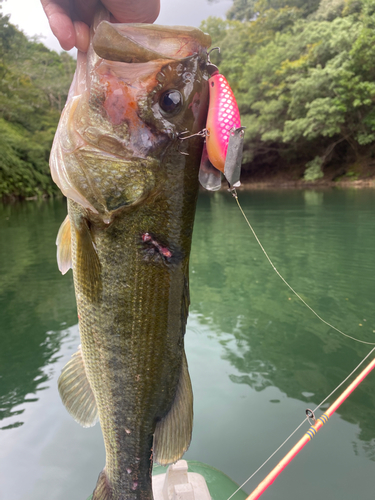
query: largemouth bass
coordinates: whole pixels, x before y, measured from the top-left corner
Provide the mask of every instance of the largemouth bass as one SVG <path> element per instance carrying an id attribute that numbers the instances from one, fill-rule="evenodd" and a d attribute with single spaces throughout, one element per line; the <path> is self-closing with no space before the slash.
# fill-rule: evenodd
<path id="1" fill-rule="evenodd" d="M 153 460 L 162 464 L 172 463 L 179 459 L 189 446 L 192 431 L 193 397 L 184 348 L 184 338 L 189 302 L 188 267 L 198 186 L 198 173 L 203 143 L 199 137 L 179 142 L 179 134 L 183 132 L 196 133 L 204 127 L 207 114 L 209 66 L 206 49 L 210 44 L 209 36 L 196 29 L 150 25 L 114 25 L 103 21 L 92 28 L 91 43 L 87 56 L 79 53 L 75 78 L 56 133 L 50 162 L 53 179 L 68 199 L 68 216 L 61 227 L 57 238 L 59 268 L 64 273 L 72 266 L 78 314 L 81 346 L 63 370 L 59 380 L 59 389 L 63 403 L 77 421 L 88 428 L 100 420 L 106 451 L 106 462 L 93 495 L 93 500 L 152 500 L 151 475 Z"/>

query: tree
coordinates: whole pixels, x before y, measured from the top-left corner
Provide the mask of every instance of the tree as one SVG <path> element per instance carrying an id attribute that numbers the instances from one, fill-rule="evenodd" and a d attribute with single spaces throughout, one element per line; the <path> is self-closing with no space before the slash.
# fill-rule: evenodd
<path id="1" fill-rule="evenodd" d="M 363 147 L 375 143 L 375 71 L 373 62 L 375 58 L 375 0 L 362 0 L 360 10 L 357 1 L 352 0 L 312 3 L 317 9 L 314 14 L 308 17 L 298 1 L 288 3 L 295 6 L 286 7 L 283 2 L 262 0 L 255 4 L 258 9 L 258 16 L 249 22 L 228 21 L 225 30 L 221 28 L 220 37 L 222 49 L 219 63 L 220 69 L 233 87 L 240 107 L 243 125 L 247 127 L 245 137 L 244 161 L 270 162 L 278 165 L 282 160 L 308 163 L 309 167 L 323 166 L 339 150 L 356 160 L 364 151 Z M 323 8 L 333 7 L 334 15 L 322 15 Z M 211 18 L 209 28 L 215 24 Z"/>
<path id="2" fill-rule="evenodd" d="M 320 0 L 234 0 L 232 7 L 227 11 L 227 20 L 249 21 L 254 20 L 260 15 L 271 9 L 274 10 L 278 10 L 286 8 L 296 8 L 300 10 L 304 18 L 316 10 L 319 6 Z M 333 0 L 325 0 L 329 2 Z"/>
<path id="3" fill-rule="evenodd" d="M 0 196 L 11 195 L 19 197 L 38 196 L 45 194 L 49 195 L 56 191 L 50 176 L 48 162 L 50 148 L 62 108 L 65 102 L 76 62 L 67 54 L 60 55 L 50 50 L 36 40 L 29 40 L 25 35 L 9 22 L 9 16 L 4 16 L 0 13 L 0 138 Z"/>
<path id="4" fill-rule="evenodd" d="M 227 19 L 231 20 L 248 21 L 252 20 L 256 15 L 255 4 L 257 3 L 256 0 L 234 0 L 232 7 L 228 10 L 227 15 Z"/>

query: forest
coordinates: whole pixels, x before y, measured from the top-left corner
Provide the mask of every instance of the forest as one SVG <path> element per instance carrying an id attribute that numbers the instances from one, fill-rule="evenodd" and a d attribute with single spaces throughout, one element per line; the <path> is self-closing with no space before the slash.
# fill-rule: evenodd
<path id="1" fill-rule="evenodd" d="M 256 180 L 282 179 L 310 182 L 365 179 L 375 177 L 375 0 L 235 0 L 225 19 L 210 17 L 202 23 L 201 28 L 212 36 L 212 47 L 220 47 L 222 51 L 212 51 L 211 58 L 228 80 L 234 91 L 239 105 L 243 124 L 246 128 L 243 162 L 243 179 Z M 0 13 L 0 197 L 28 198 L 57 194 L 49 174 L 48 156 L 60 113 L 65 101 L 76 63 L 67 53 L 58 54 L 48 49 L 37 40 L 29 39 Z"/>
<path id="2" fill-rule="evenodd" d="M 50 176 L 48 162 L 50 150 L 61 111 L 65 103 L 75 67 L 75 60 L 66 53 L 59 54 L 50 50 L 37 40 L 29 39 L 10 22 L 8 17 L 0 13 L 0 198 L 9 198 L 22 199 L 32 197 L 50 196 L 59 193 Z"/>
<path id="3" fill-rule="evenodd" d="M 259 178 L 274 176 L 281 170 L 290 179 L 316 180 L 324 176 L 328 180 L 365 178 L 375 175 L 375 0 L 235 0 L 226 21 L 216 18 L 208 18 L 201 27 L 212 35 L 214 46 L 222 47 L 221 54 L 211 54 L 233 88 L 240 107 L 242 124 L 247 127 L 245 135 L 244 169 Z"/>

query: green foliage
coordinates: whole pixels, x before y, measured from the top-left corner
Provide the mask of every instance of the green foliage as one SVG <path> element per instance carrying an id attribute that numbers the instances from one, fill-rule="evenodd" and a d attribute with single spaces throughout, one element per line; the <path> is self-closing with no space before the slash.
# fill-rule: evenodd
<path id="1" fill-rule="evenodd" d="M 9 16 L 0 15 L 0 175 L 0 197 L 10 195 L 20 197 L 50 195 L 55 191 L 49 172 L 48 162 L 49 152 L 61 110 L 65 102 L 75 66 L 74 60 L 67 54 L 60 55 L 34 40 L 28 40 L 26 36 L 9 22 Z"/>
<path id="2" fill-rule="evenodd" d="M 8 122 L 0 118 L 0 192 L 4 195 L 12 195 L 21 198 L 36 196 L 41 196 L 44 194 L 51 195 L 57 191 L 50 179 L 48 161 L 50 148 L 52 143 L 54 132 L 53 126 L 48 130 L 42 131 L 37 131 L 33 134 L 29 133 L 26 129 L 19 125 L 13 124 Z"/>
<path id="3" fill-rule="evenodd" d="M 255 8 L 256 0 L 234 0 L 232 6 L 227 13 L 227 18 L 230 20 L 249 21 L 254 17 L 256 13 Z"/>
<path id="4" fill-rule="evenodd" d="M 317 19 L 326 20 L 330 21 L 341 15 L 344 10 L 346 6 L 347 2 L 346 0 L 321 0 L 319 7 L 316 12 L 315 18 Z"/>
<path id="5" fill-rule="evenodd" d="M 259 16 L 263 15 L 267 10 L 281 10 L 285 8 L 295 8 L 299 9 L 304 17 L 315 11 L 319 6 L 320 0 L 234 0 L 232 6 L 227 13 L 227 19 L 230 20 L 249 21 L 254 20 Z"/>
<path id="6" fill-rule="evenodd" d="M 365 147 L 373 145 L 375 137 L 375 0 L 322 0 L 318 2 L 271 0 L 261 0 L 257 2 L 234 2 L 231 11 L 238 7 L 238 15 L 227 14 L 230 19 L 253 19 L 246 22 L 228 21 L 226 27 L 222 21 L 211 18 L 205 27 L 216 36 L 215 42 L 221 45 L 221 55 L 217 62 L 233 88 L 240 108 L 243 123 L 246 127 L 244 158 L 246 162 L 256 159 L 260 163 L 272 153 L 275 160 L 279 159 L 310 162 L 317 157 L 322 158 L 322 165 L 331 159 L 336 145 L 344 155 L 346 150 L 355 156 Z M 240 14 L 240 8 L 253 8 L 251 15 Z"/>
<path id="7" fill-rule="evenodd" d="M 306 163 L 306 168 L 304 174 L 304 180 L 308 182 L 313 182 L 323 177 L 322 166 L 323 162 L 323 158 L 317 156 L 312 160 L 310 162 Z"/>
<path id="8" fill-rule="evenodd" d="M 255 7 L 257 11 L 261 13 L 266 11 L 270 9 L 274 9 L 278 10 L 282 9 L 286 7 L 292 7 L 300 9 L 303 14 L 303 17 L 306 17 L 317 9 L 320 3 L 320 0 L 258 0 Z"/>

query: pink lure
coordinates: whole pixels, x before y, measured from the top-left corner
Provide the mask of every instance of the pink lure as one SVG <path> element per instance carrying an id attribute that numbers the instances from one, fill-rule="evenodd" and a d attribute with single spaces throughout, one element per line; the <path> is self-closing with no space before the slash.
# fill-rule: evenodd
<path id="1" fill-rule="evenodd" d="M 216 73 L 209 78 L 209 107 L 206 128 L 208 133 L 206 139 L 206 144 L 208 157 L 213 166 L 224 173 L 224 168 L 230 134 L 230 129 L 240 127 L 240 116 L 236 100 L 232 91 L 225 77 L 218 73 Z"/>

